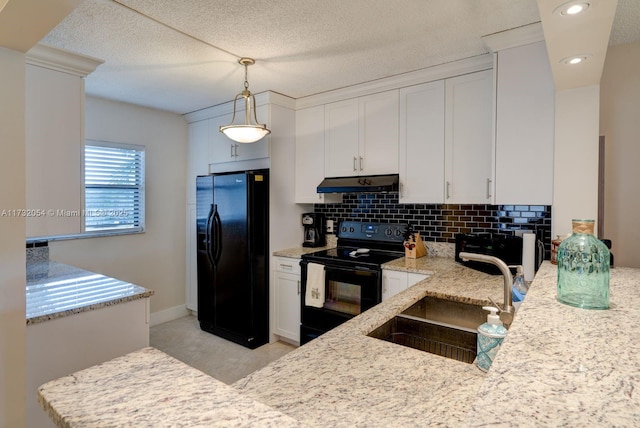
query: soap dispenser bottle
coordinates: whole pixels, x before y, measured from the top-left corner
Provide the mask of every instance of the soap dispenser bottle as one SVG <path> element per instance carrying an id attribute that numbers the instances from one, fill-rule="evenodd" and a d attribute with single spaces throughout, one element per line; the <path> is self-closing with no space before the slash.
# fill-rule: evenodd
<path id="1" fill-rule="evenodd" d="M 513 282 L 512 287 L 512 300 L 516 309 L 520 303 L 524 300 L 525 296 L 528 291 L 528 287 L 524 279 L 522 266 L 517 265 L 516 270 L 516 275 Z"/>
<path id="2" fill-rule="evenodd" d="M 497 308 L 488 306 L 483 308 L 491 313 L 487 315 L 487 322 L 478 327 L 477 344 L 477 353 L 476 364 L 479 369 L 483 371 L 488 371 L 503 341 L 507 334 L 507 330 L 504 326 L 499 317 Z"/>

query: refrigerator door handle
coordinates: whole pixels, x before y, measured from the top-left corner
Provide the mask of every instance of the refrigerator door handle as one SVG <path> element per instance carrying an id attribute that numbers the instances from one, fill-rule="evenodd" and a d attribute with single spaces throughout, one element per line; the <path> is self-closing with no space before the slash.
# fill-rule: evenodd
<path id="1" fill-rule="evenodd" d="M 209 261 L 213 268 L 214 264 L 212 253 L 211 243 L 212 233 L 212 222 L 214 214 L 214 205 L 212 204 L 207 220 L 206 228 L 205 233 L 205 250 Z"/>
<path id="2" fill-rule="evenodd" d="M 214 209 L 213 220 L 215 227 L 215 234 L 214 239 L 215 247 L 215 251 L 213 254 L 213 258 L 215 263 L 214 266 L 218 264 L 220 260 L 222 248 L 222 243 L 221 230 L 222 228 L 220 216 L 217 210 L 217 205 L 214 205 Z"/>

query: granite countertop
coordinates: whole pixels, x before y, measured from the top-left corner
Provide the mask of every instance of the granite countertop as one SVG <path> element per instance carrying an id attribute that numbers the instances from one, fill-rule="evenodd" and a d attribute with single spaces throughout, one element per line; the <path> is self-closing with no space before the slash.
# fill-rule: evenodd
<path id="1" fill-rule="evenodd" d="M 153 348 L 146 348 L 48 383 L 38 390 L 38 401 L 58 427 L 191 427 L 300 427 L 299 423 L 291 418 L 241 394 L 236 390 L 181 362 Z"/>
<path id="2" fill-rule="evenodd" d="M 200 415 L 220 418 L 238 410 L 245 419 L 226 419 L 228 425 L 268 425 L 271 421 L 278 426 L 299 423 L 303 426 L 550 426 L 640 426 L 640 420 L 640 362 L 638 358 L 640 299 L 635 292 L 640 279 L 640 269 L 614 268 L 611 274 L 611 310 L 589 311 L 562 305 L 556 301 L 556 267 L 547 262 L 543 263 L 490 371 L 485 374 L 474 366 L 368 337 L 368 333 L 427 294 L 465 302 L 486 303 L 486 295 L 502 302 L 502 278 L 481 273 L 457 264 L 451 259 L 433 257 L 409 262 L 403 259 L 389 263 L 387 268 L 428 273 L 430 277 L 232 385 L 233 389 L 201 373 L 195 391 L 206 390 L 214 399 L 208 403 L 201 397 L 193 398 L 189 379 L 195 369 L 175 366 L 166 377 L 164 366 L 175 364 L 172 358 L 155 350 L 143 351 L 157 357 L 157 363 L 129 361 L 136 353 L 90 369 L 45 384 L 39 391 L 43 407 L 51 412 L 69 417 L 91 413 L 108 418 L 116 411 L 129 418 L 109 425 L 135 425 L 137 411 L 154 421 L 187 421 Z M 89 403 L 87 409 L 77 406 L 78 402 Z M 101 425 L 102 419 L 96 415 L 95 425 Z M 58 426 L 88 426 L 78 423 Z M 84 399 L 96 395 L 100 400 Z"/>
<path id="3" fill-rule="evenodd" d="M 429 257 L 415 260 L 398 259 L 382 267 L 432 275 L 423 281 L 286 355 L 264 368 L 236 382 L 233 386 L 242 392 L 302 422 L 307 426 L 408 426 L 438 424 L 455 426 L 464 423 L 470 404 L 487 375 L 472 365 L 368 337 L 367 334 L 423 297 L 432 296 L 468 303 L 488 304 L 487 295 L 501 303 L 503 294 L 503 277 L 485 274 L 459 265 L 452 258 Z"/>
<path id="4" fill-rule="evenodd" d="M 82 312 L 96 309 L 137 299 L 150 297 L 154 292 L 145 288 L 126 282 L 57 262 L 49 261 L 27 263 L 26 308 L 27 325 L 34 324 Z"/>
<path id="5" fill-rule="evenodd" d="M 273 252 L 273 256 L 293 258 L 299 258 L 303 255 L 328 249 L 337 247 L 337 237 L 334 235 L 326 235 L 326 245 L 319 247 L 295 247 L 281 250 Z"/>
<path id="6" fill-rule="evenodd" d="M 472 405 L 466 425 L 471 426 L 610 426 L 625 427 L 640 426 L 640 330 L 640 297 L 637 292 L 640 281 L 640 269 L 618 267 L 611 269 L 610 290 L 610 310 L 585 310 L 561 304 L 556 299 L 557 267 L 546 261 L 539 271 L 491 368 Z"/>

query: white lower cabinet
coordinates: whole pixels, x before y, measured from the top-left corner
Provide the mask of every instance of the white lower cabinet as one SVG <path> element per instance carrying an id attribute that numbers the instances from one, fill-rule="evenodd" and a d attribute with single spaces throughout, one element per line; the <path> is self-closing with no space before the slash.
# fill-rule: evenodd
<path id="1" fill-rule="evenodd" d="M 423 280 L 429 277 L 425 274 L 423 274 L 382 269 L 382 300 L 384 301 Z"/>
<path id="2" fill-rule="evenodd" d="M 282 337 L 298 343 L 300 339 L 300 323 L 301 299 L 300 295 L 301 291 L 301 284 L 300 259 L 283 257 L 274 257 L 274 276 L 275 302 L 274 333 Z"/>

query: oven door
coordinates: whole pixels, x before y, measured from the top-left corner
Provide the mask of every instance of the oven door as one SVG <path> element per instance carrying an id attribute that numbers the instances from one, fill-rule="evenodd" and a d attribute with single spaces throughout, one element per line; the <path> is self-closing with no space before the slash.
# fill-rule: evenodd
<path id="1" fill-rule="evenodd" d="M 322 308 L 307 306 L 305 302 L 307 275 L 307 262 L 303 260 L 301 264 L 301 278 L 302 282 L 301 303 L 301 345 L 337 326 L 381 302 L 381 274 L 379 269 L 373 269 L 355 266 L 353 268 L 337 267 L 325 264 L 325 301 Z"/>

